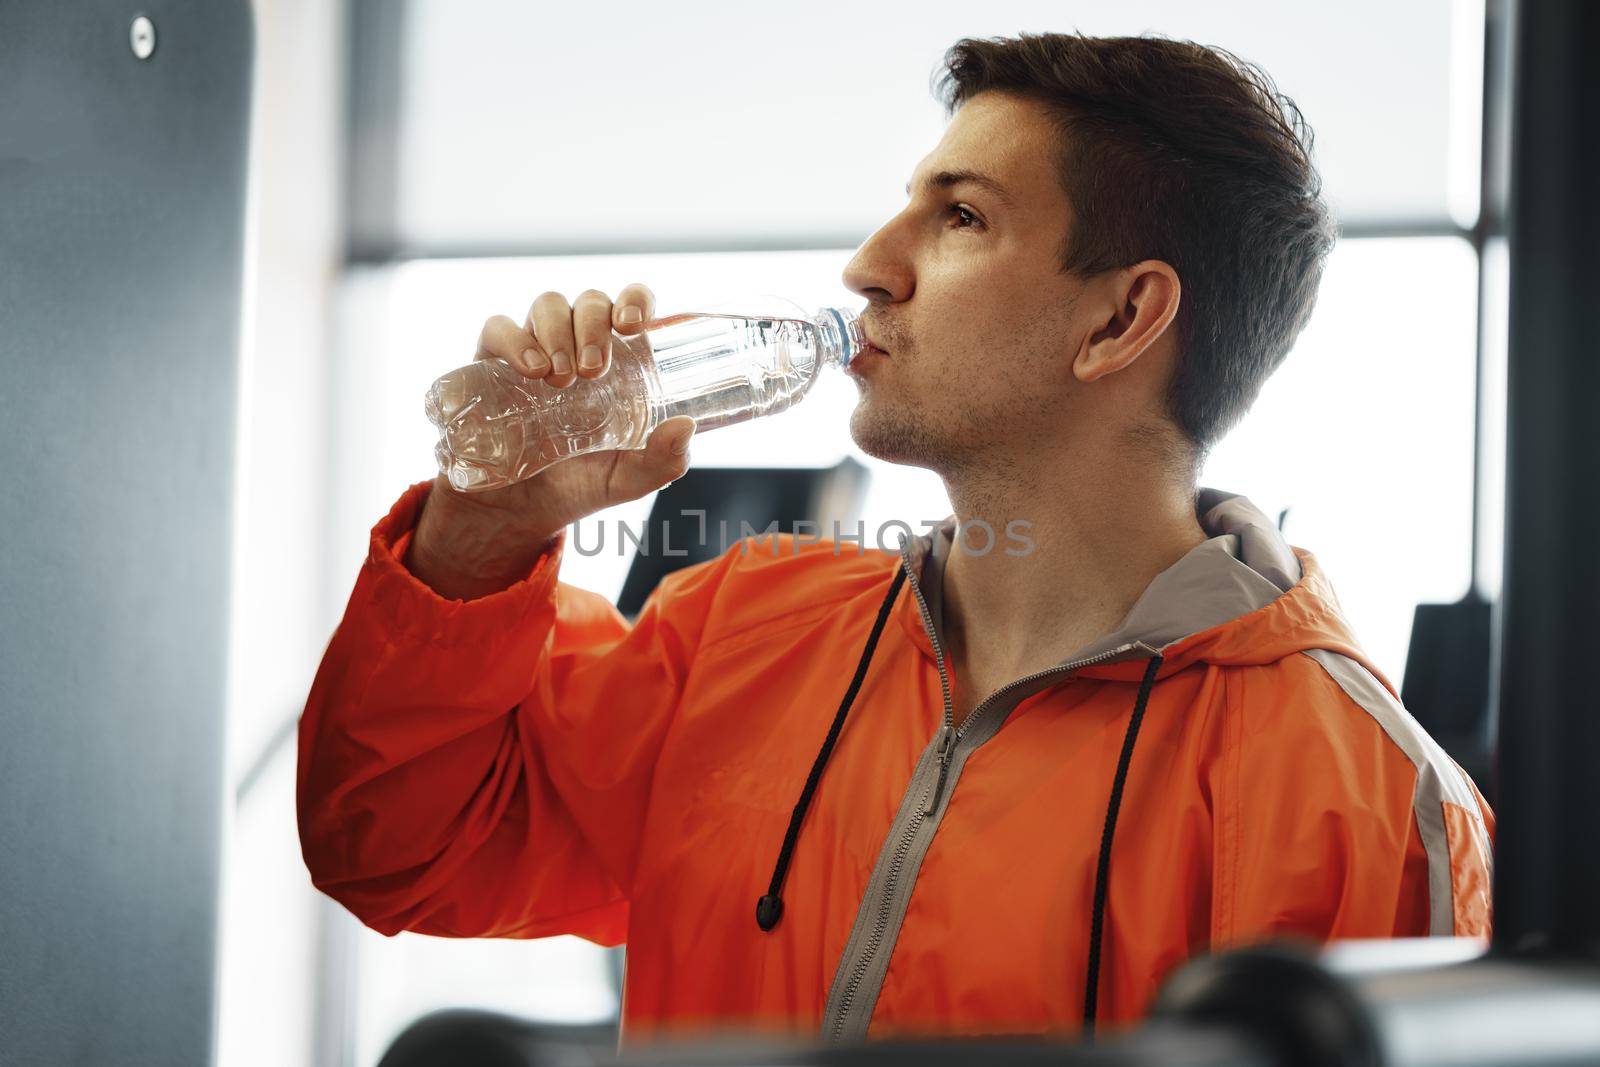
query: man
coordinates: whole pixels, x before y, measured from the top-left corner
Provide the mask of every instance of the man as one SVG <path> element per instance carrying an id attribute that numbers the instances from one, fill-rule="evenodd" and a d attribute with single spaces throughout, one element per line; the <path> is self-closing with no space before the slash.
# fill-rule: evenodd
<path id="1" fill-rule="evenodd" d="M 940 89 L 953 121 L 912 176 L 907 206 L 860 247 L 844 278 L 868 303 L 852 435 L 866 453 L 939 471 L 956 510 L 942 527 L 889 553 L 781 538 L 777 550 L 747 543 L 665 579 L 631 627 L 604 599 L 557 581 L 567 523 L 670 482 L 686 468 L 690 420 L 664 422 L 643 451 L 578 457 L 507 489 L 466 497 L 439 480 L 415 484 L 374 529 L 370 553 L 312 689 L 300 730 L 299 808 L 305 857 L 316 884 L 382 933 L 525 937 L 565 933 L 628 947 L 623 1042 L 728 1031 L 817 1034 L 831 1040 L 938 1034 L 1075 1034 L 1137 1019 L 1168 972 L 1192 955 L 1260 939 L 1487 934 L 1491 815 L 1468 779 L 1421 730 L 1359 646 L 1320 567 L 1241 496 L 1194 486 L 1205 452 L 1242 416 L 1309 316 L 1332 233 L 1297 112 L 1253 67 L 1188 42 L 1048 35 L 956 44 Z M 648 289 L 633 285 L 618 297 L 542 295 L 523 324 L 491 319 L 479 347 L 559 386 L 606 371 L 610 330 L 630 331 L 655 313 Z"/>

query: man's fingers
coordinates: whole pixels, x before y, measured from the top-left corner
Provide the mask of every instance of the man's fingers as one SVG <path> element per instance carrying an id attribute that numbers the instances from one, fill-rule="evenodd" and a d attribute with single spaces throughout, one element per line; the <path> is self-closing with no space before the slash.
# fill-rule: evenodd
<path id="1" fill-rule="evenodd" d="M 608 295 L 594 288 L 580 294 L 574 303 L 572 310 L 573 329 L 577 354 L 577 373 L 584 378 L 597 378 L 605 372 L 611 357 L 611 337 L 612 303 Z"/>
<path id="2" fill-rule="evenodd" d="M 522 374 L 529 377 L 542 377 L 549 369 L 549 362 L 530 333 L 505 315 L 496 315 L 487 320 L 480 334 L 475 360 L 498 358 L 506 360 Z"/>
<path id="3" fill-rule="evenodd" d="M 653 292 L 646 286 L 640 283 L 634 283 L 622 288 L 611 310 L 612 327 L 620 334 L 629 335 L 637 332 L 641 324 L 655 318 L 655 298 Z"/>
<path id="4" fill-rule="evenodd" d="M 641 324 L 655 317 L 655 296 L 647 286 L 637 283 L 624 287 L 614 304 L 605 293 L 595 289 L 585 290 L 571 306 L 560 292 L 547 291 L 535 299 L 521 327 L 505 316 L 494 316 L 487 322 L 480 337 L 477 359 L 504 358 L 525 376 L 545 379 L 550 386 L 563 389 L 578 377 L 595 378 L 605 374 L 612 358 L 612 330 L 622 334 L 636 334 Z"/>
<path id="5" fill-rule="evenodd" d="M 550 358 L 552 370 L 546 380 L 549 385 L 560 388 L 570 384 L 575 379 L 575 346 L 571 308 L 562 294 L 555 292 L 544 292 L 534 302 L 528 315 L 528 325 L 539 346 Z"/>

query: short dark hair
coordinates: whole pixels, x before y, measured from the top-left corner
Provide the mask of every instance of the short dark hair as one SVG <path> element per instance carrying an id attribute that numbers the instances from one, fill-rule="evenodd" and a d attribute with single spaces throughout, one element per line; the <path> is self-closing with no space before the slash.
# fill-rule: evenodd
<path id="1" fill-rule="evenodd" d="M 1165 413 L 1190 441 L 1189 473 L 1196 474 L 1214 445 L 1246 414 L 1266 379 L 1280 365 L 1313 310 L 1324 262 L 1337 236 L 1311 156 L 1313 135 L 1295 104 L 1259 68 L 1222 49 L 1154 36 L 1096 38 L 1075 34 L 1023 34 L 1015 38 L 961 39 L 947 51 L 933 88 L 949 115 L 981 91 L 1000 91 L 1042 103 L 1061 134 L 1057 150 L 1061 185 L 1076 217 L 1060 253 L 1063 272 L 1092 276 L 1153 258 L 1169 263 L 1179 275 L 1182 291 L 1176 325 L 1178 355 L 1165 397 Z"/>

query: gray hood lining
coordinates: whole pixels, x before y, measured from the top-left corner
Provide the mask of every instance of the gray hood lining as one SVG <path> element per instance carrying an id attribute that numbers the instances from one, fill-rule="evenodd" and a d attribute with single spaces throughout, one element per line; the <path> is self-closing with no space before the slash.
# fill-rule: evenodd
<path id="1" fill-rule="evenodd" d="M 1069 660 L 1091 657 L 1136 641 L 1156 650 L 1264 607 L 1301 581 L 1301 563 L 1274 523 L 1243 495 L 1202 487 L 1197 494 L 1196 518 L 1210 537 L 1152 580 L 1117 629 L 1070 655 Z M 957 518 L 950 514 L 933 529 L 914 538 L 908 549 L 926 596 L 935 631 L 943 634 L 943 568 L 952 552 Z"/>

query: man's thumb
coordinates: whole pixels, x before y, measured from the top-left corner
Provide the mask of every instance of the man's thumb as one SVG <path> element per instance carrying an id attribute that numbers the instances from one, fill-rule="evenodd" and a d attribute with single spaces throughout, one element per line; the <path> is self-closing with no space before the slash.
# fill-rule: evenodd
<path id="1" fill-rule="evenodd" d="M 641 450 L 623 453 L 616 476 L 618 483 L 616 497 L 620 499 L 636 499 L 681 477 L 689 465 L 689 446 L 696 427 L 695 419 L 688 416 L 675 416 L 658 425 Z"/>
<path id="2" fill-rule="evenodd" d="M 668 453 L 676 463 L 682 463 L 686 469 L 691 440 L 697 428 L 697 421 L 691 416 L 675 416 L 662 423 L 656 430 L 656 435 L 666 434 L 669 436 Z"/>

